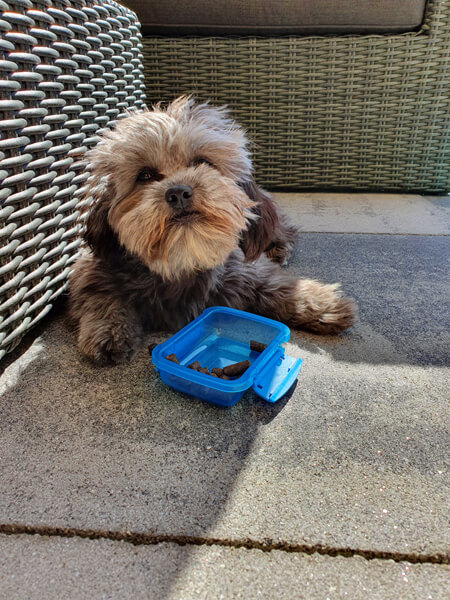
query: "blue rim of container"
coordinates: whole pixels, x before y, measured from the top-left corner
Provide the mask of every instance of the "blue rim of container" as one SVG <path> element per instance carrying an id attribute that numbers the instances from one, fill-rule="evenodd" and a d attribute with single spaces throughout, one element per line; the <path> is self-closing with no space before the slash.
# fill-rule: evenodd
<path id="1" fill-rule="evenodd" d="M 284 324 L 269 318 L 227 307 L 218 306 L 205 309 L 202 314 L 161 344 L 157 345 L 152 352 L 152 361 L 157 369 L 181 378 L 187 379 L 191 382 L 223 392 L 228 393 L 243 392 L 252 387 L 258 392 L 255 388 L 258 376 L 267 364 L 280 358 L 285 358 L 284 348 L 279 346 L 290 339 L 290 329 Z M 259 323 L 270 325 L 278 329 L 278 333 L 259 356 L 253 360 L 251 365 L 242 376 L 233 380 L 224 380 L 190 369 L 185 365 L 177 364 L 167 360 L 165 356 L 170 353 L 171 346 L 175 346 L 178 341 L 187 335 L 213 312 L 226 313 Z M 301 366 L 301 359 L 296 359 L 295 364 L 295 377 L 291 376 L 292 383 L 286 391 L 292 386 L 296 379 Z M 270 402 L 277 401 L 264 398 Z"/>

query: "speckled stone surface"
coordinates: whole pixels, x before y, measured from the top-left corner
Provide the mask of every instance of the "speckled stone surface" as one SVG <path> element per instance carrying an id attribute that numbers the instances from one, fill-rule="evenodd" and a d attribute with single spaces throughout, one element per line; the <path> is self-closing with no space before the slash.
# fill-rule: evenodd
<path id="1" fill-rule="evenodd" d="M 447 238 L 305 234 L 299 244 L 290 268 L 294 273 L 341 281 L 360 306 L 360 320 L 352 332 L 339 338 L 326 338 L 294 332 L 287 353 L 304 358 L 302 373 L 290 397 L 271 407 L 249 392 L 233 409 L 220 409 L 180 394 L 165 386 L 155 373 L 144 350 L 131 365 L 98 369 L 79 356 L 64 318 L 57 319 L 3 375 L 0 414 L 1 490 L 0 521 L 108 530 L 134 530 L 166 534 L 261 539 L 397 552 L 438 553 L 448 550 L 448 492 L 445 459 L 448 454 L 447 349 L 442 302 L 446 289 L 446 270 L 442 258 L 448 250 Z"/>
<path id="2" fill-rule="evenodd" d="M 91 529 L 101 532 L 126 532 L 262 543 L 399 554 L 425 560 L 444 556 L 449 550 L 448 516 L 450 491 L 448 472 L 449 440 L 449 313 L 444 304 L 449 290 L 448 272 L 449 238 L 441 235 L 381 235 L 374 231 L 371 235 L 303 233 L 288 268 L 299 276 L 314 277 L 328 282 L 339 281 L 359 306 L 359 321 L 349 333 L 334 339 L 293 332 L 286 351 L 305 360 L 298 383 L 287 397 L 271 406 L 249 392 L 232 409 L 221 409 L 178 393 L 162 384 L 144 349 L 130 366 L 98 368 L 79 356 L 64 314 L 48 322 L 37 339 L 7 368 L 0 379 L 0 524 Z M 382 579 L 376 584 L 382 587 L 385 570 L 373 567 Z M 163 341 L 165 334 L 155 334 L 148 341 Z M 399 574 L 399 564 L 382 567 Z M 370 598 L 391 597 L 377 590 Z"/>
<path id="3" fill-rule="evenodd" d="M 440 565 L 399 563 L 388 560 L 366 560 L 360 557 L 349 558 L 299 554 L 276 551 L 267 552 L 212 546 L 181 546 L 170 543 L 137 547 L 127 543 L 104 540 L 93 541 L 79 538 L 48 538 L 37 536 L 0 536 L 0 596 L 9 600 L 60 600 L 65 597 L 74 600 L 124 599 L 143 600 L 230 600 L 234 599 L 301 600 L 319 599 L 386 600 L 395 596 L 398 600 L 439 599 L 449 582 L 450 568 Z"/>
<path id="4" fill-rule="evenodd" d="M 449 207 L 450 197 L 426 197 L 409 194 L 385 194 L 371 193 L 363 194 L 341 193 L 315 193 L 276 193 L 274 196 L 287 215 L 296 222 L 301 231 L 310 232 L 359 233 L 450 235 Z"/>

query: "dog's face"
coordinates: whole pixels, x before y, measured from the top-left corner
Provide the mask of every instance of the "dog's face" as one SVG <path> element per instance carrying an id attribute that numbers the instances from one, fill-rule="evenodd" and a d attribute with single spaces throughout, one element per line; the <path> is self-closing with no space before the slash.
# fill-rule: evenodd
<path id="1" fill-rule="evenodd" d="M 251 193 L 251 166 L 244 132 L 226 114 L 224 110 L 196 104 L 190 99 L 180 98 L 164 110 L 158 109 L 133 114 L 119 121 L 115 130 L 106 133 L 90 156 L 93 173 L 90 186 L 97 187 L 93 194 L 97 198 L 87 221 L 86 238 L 94 252 L 104 255 L 114 249 L 111 235 L 130 253 L 135 255 L 152 270 L 166 279 L 176 279 L 193 272 L 212 268 L 224 262 L 232 250 L 242 244 L 243 234 L 255 220 L 262 220 L 256 209 L 260 200 L 255 193 Z"/>

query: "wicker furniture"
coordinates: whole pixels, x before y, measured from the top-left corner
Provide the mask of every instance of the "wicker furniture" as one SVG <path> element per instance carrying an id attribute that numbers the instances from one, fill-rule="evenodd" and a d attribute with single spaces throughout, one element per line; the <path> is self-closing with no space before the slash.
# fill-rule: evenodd
<path id="1" fill-rule="evenodd" d="M 379 33 L 409 31 L 417 28 L 421 25 L 427 0 L 216 0 L 121 0 L 124 4 L 136 12 L 141 22 L 141 31 L 143 35 L 206 35 L 210 36 L 247 35 L 316 35 L 326 33 Z"/>
<path id="2" fill-rule="evenodd" d="M 17 344 L 25 332 L 49 311 L 57 297 L 66 289 L 68 272 L 78 250 L 80 198 L 87 175 L 82 153 L 95 144 L 102 129 L 111 126 L 124 110 L 143 106 L 144 100 L 140 36 L 137 19 L 134 13 L 110 0 L 8 0 L 0 0 L 0 28 L 1 32 L 0 83 L 0 358 Z"/>
<path id="3" fill-rule="evenodd" d="M 398 34 L 330 36 L 243 36 L 239 37 L 149 36 L 143 39 L 147 97 L 150 102 L 171 99 L 182 93 L 190 93 L 218 104 L 227 103 L 232 109 L 233 115 L 245 126 L 255 144 L 254 154 L 258 182 L 272 188 L 416 191 L 427 193 L 447 193 L 450 189 L 449 120 L 450 0 L 429 0 L 421 30 Z"/>

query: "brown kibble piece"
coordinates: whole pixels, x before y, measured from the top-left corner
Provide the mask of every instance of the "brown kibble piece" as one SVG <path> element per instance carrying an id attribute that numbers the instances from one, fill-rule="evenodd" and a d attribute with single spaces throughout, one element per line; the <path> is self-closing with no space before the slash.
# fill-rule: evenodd
<path id="1" fill-rule="evenodd" d="M 166 359 L 177 364 L 179 364 L 179 362 L 177 356 L 174 354 L 170 354 L 165 357 Z"/>
<path id="2" fill-rule="evenodd" d="M 211 372 L 210 374 L 213 378 L 214 377 L 218 378 L 218 375 L 215 373 Z"/>
<path id="3" fill-rule="evenodd" d="M 250 366 L 250 361 L 247 360 L 229 365 L 223 368 L 223 373 L 228 376 L 234 377 L 235 376 L 241 376 Z"/>
<path id="4" fill-rule="evenodd" d="M 210 373 L 208 369 L 209 368 L 203 367 L 201 368 L 199 368 L 198 371 L 202 373 L 210 375 Z"/>
<path id="5" fill-rule="evenodd" d="M 260 353 L 264 351 L 267 347 L 267 345 L 260 342 L 254 341 L 256 340 L 251 340 L 250 343 L 250 349 L 253 351 L 259 352 Z"/>
<path id="6" fill-rule="evenodd" d="M 215 374 L 216 376 L 221 377 L 223 374 L 223 370 L 221 368 L 215 367 L 211 369 L 211 374 Z"/>
<path id="7" fill-rule="evenodd" d="M 195 361 L 187 366 L 189 367 L 187 368 L 198 371 L 201 367 L 201 365 L 199 361 Z"/>
<path id="8" fill-rule="evenodd" d="M 222 374 L 220 377 L 221 379 L 226 380 L 231 380 L 229 379 L 231 378 L 226 375 Z"/>

